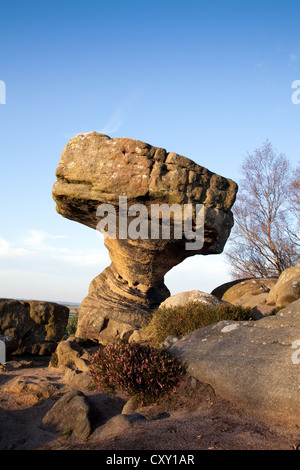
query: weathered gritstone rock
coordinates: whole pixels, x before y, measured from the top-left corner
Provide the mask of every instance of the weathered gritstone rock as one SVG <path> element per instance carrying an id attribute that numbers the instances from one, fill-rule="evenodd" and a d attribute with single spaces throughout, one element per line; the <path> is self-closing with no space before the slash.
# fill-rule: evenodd
<path id="1" fill-rule="evenodd" d="M 277 282 L 277 278 L 247 278 L 249 279 L 236 280 L 232 282 L 220 286 L 212 291 L 211 294 L 223 300 L 236 305 L 242 305 L 245 298 L 250 295 L 257 296 L 263 294 L 268 294 L 269 292 Z"/>
<path id="2" fill-rule="evenodd" d="M 286 306 L 300 298 L 300 263 L 293 267 L 288 268 L 284 270 L 278 279 L 277 283 L 272 287 L 267 298 L 267 304 L 270 305 L 282 306 Z"/>
<path id="3" fill-rule="evenodd" d="M 42 420 L 42 428 L 55 432 L 69 432 L 82 439 L 87 439 L 92 431 L 93 424 L 96 419 L 96 411 L 83 392 L 77 390 L 66 393 L 62 396 L 47 413 Z"/>
<path id="4" fill-rule="evenodd" d="M 91 438 L 93 440 L 112 438 L 120 435 L 123 433 L 128 433 L 132 429 L 135 424 L 147 419 L 141 414 L 137 413 L 133 413 L 131 414 L 120 414 L 115 416 L 108 420 L 105 424 L 100 427 L 96 429 Z"/>
<path id="5" fill-rule="evenodd" d="M 173 267 L 192 255 L 221 253 L 229 235 L 233 224 L 233 216 L 230 210 L 235 200 L 237 189 L 236 183 L 213 173 L 187 158 L 140 141 L 126 138 L 111 138 L 105 135 L 92 132 L 85 134 L 80 134 L 69 141 L 62 153 L 61 159 L 56 172 L 57 180 L 53 187 L 53 197 L 56 202 L 58 213 L 67 218 L 81 223 L 95 229 L 100 219 L 95 215 L 99 204 L 110 203 L 119 211 L 119 196 L 127 196 L 127 208 L 136 203 L 143 203 L 151 215 L 151 204 L 179 204 L 182 208 L 184 204 L 204 204 L 204 245 L 199 249 L 185 250 L 186 238 L 156 239 L 121 239 L 105 237 L 104 242 L 109 251 L 112 264 L 91 282 L 88 295 L 81 304 L 76 336 L 105 343 L 129 327 L 138 328 L 144 326 L 149 322 L 152 312 L 171 294 L 164 283 L 164 275 Z"/>
<path id="6" fill-rule="evenodd" d="M 76 338 L 71 337 L 59 343 L 56 350 L 57 360 L 56 367 L 69 368 L 76 370 L 87 372 L 89 371 L 89 366 L 91 358 L 91 353 L 80 344 L 80 341 L 77 341 Z M 95 353 L 94 349 L 92 353 Z"/>
<path id="7" fill-rule="evenodd" d="M 173 308 L 171 307 L 183 306 L 190 302 L 197 302 L 202 304 L 213 308 L 219 305 L 227 304 L 225 302 L 220 300 L 216 297 L 210 294 L 197 290 L 188 291 L 176 294 L 166 299 L 159 307 Z"/>
<path id="8" fill-rule="evenodd" d="M 57 387 L 50 382 L 46 377 L 41 378 L 37 378 L 30 376 L 25 376 L 23 377 L 17 377 L 9 382 L 6 388 L 10 393 L 12 393 L 28 397 L 34 403 L 44 399 L 48 399 L 57 392 Z"/>
<path id="9" fill-rule="evenodd" d="M 190 333 L 175 343 L 169 350 L 186 362 L 188 373 L 202 382 L 210 384 L 216 393 L 238 405 L 262 420 L 290 425 L 299 425 L 300 419 L 300 299 L 276 314 L 256 321 L 235 322 L 231 321 L 222 321 Z"/>
<path id="10" fill-rule="evenodd" d="M 49 355 L 56 349 L 57 345 L 64 335 L 68 321 L 69 313 L 69 309 L 65 306 L 53 302 L 17 300 L 11 299 L 0 299 L 0 334 L 14 339 L 10 343 L 7 354 L 21 355 L 22 354 Z"/>

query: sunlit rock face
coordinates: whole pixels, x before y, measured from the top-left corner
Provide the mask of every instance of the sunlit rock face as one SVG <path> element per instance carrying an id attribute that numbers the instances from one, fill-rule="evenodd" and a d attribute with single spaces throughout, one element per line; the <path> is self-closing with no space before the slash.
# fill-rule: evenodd
<path id="1" fill-rule="evenodd" d="M 126 138 L 113 138 L 94 132 L 79 134 L 70 140 L 63 151 L 56 173 L 57 180 L 53 187 L 53 195 L 58 213 L 67 218 L 96 229 L 105 219 L 104 211 L 99 217 L 99 207 L 108 203 L 116 217 L 115 237 L 106 224 L 104 241 L 111 259 L 111 264 L 91 282 L 88 295 L 80 306 L 78 326 L 76 336 L 104 343 L 126 331 L 144 326 L 148 323 L 153 311 L 171 294 L 164 283 L 164 276 L 173 267 L 188 257 L 197 254 L 216 254 L 222 252 L 233 225 L 232 206 L 235 200 L 237 189 L 236 182 L 213 173 L 185 157 L 137 140 Z M 182 219 L 178 235 L 177 215 L 170 218 L 170 237 L 166 237 L 161 228 L 164 220 L 161 212 L 159 220 L 159 237 L 154 239 L 151 230 L 153 207 L 163 204 L 179 208 Z M 191 239 L 187 234 L 183 220 L 186 207 L 193 208 L 191 219 L 193 234 L 199 224 L 195 210 L 199 208 L 204 225 L 203 240 Z M 131 212 L 134 204 L 143 205 L 145 216 L 142 223 L 138 224 L 140 212 Z M 133 226 L 144 236 L 134 240 L 129 234 Z M 127 219 L 121 218 L 124 202 Z M 120 237 L 120 224 L 127 234 Z M 146 238 L 143 229 L 148 228 Z"/>

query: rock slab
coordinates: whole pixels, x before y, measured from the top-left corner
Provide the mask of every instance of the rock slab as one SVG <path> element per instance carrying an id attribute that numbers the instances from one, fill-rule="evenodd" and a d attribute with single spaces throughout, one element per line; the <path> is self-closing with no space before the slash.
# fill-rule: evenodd
<path id="1" fill-rule="evenodd" d="M 9 393 L 13 393 L 25 396 L 30 398 L 34 403 L 39 401 L 44 400 L 49 398 L 57 392 L 57 389 L 55 385 L 45 377 L 43 378 L 37 378 L 29 376 L 29 377 L 26 376 L 22 377 L 17 377 L 8 382 L 7 389 Z"/>
<path id="2" fill-rule="evenodd" d="M 231 208 L 236 198 L 237 184 L 231 180 L 213 173 L 185 157 L 134 139 L 122 138 L 114 138 L 94 132 L 77 135 L 69 141 L 63 151 L 56 173 L 57 180 L 53 186 L 53 195 L 58 213 L 65 217 L 95 229 L 103 217 L 97 216 L 97 208 L 102 204 L 108 204 L 114 208 L 116 214 L 120 214 L 119 197 L 127 197 L 127 211 L 135 204 L 142 204 L 147 210 L 146 224 L 149 230 L 153 205 L 166 204 L 169 208 L 174 204 L 180 207 L 181 213 L 185 204 L 191 204 L 195 209 L 196 204 L 204 204 L 204 234 L 202 247 L 187 250 L 185 234 L 181 232 L 182 238 L 174 237 L 174 221 L 169 239 L 162 237 L 162 217 L 159 218 L 160 230 L 158 238 L 113 238 L 109 232 L 105 233 L 104 242 L 113 263 L 91 282 L 88 294 L 80 306 L 76 337 L 100 342 L 104 344 L 112 338 L 122 335 L 123 329 L 143 327 L 150 321 L 153 311 L 171 294 L 164 283 L 164 276 L 173 267 L 189 256 L 221 253 L 229 235 L 233 224 Z M 127 218 L 127 230 L 134 219 L 133 216 Z M 117 219 L 117 233 L 121 224 Z M 195 225 L 194 214 L 192 220 Z"/>
<path id="3" fill-rule="evenodd" d="M 242 407 L 260 419 L 270 422 L 292 425 L 299 425 L 300 421 L 300 300 L 294 302 L 284 309 L 280 310 L 277 315 L 267 317 L 257 321 L 241 322 L 223 321 L 195 331 L 181 339 L 170 348 L 171 352 L 188 363 L 188 372 L 199 381 L 210 384 L 218 394 Z"/>
<path id="4" fill-rule="evenodd" d="M 28 354 L 39 355 L 50 355 L 55 349 L 60 340 L 62 339 L 65 333 L 69 315 L 69 309 L 65 306 L 50 302 L 38 301 L 30 301 L 7 299 L 0 299 L 0 335 L 7 337 L 13 338 L 14 341 L 10 344 L 9 353 L 16 355 Z"/>

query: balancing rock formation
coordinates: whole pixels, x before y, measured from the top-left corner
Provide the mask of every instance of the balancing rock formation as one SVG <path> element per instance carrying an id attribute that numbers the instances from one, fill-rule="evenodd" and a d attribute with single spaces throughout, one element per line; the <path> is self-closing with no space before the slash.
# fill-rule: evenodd
<path id="1" fill-rule="evenodd" d="M 105 203 L 113 206 L 118 214 L 120 196 L 126 196 L 128 207 L 134 204 L 143 204 L 151 212 L 151 205 L 164 203 L 169 205 L 204 204 L 204 242 L 202 247 L 197 249 L 186 249 L 186 240 L 184 231 L 181 239 L 171 236 L 171 239 L 165 239 L 161 236 L 157 239 L 113 238 L 106 233 L 104 238 L 112 263 L 91 282 L 88 295 L 83 301 L 80 307 L 76 337 L 97 341 L 104 344 L 112 337 L 125 335 L 129 332 L 146 325 L 150 321 L 153 311 L 171 294 L 164 283 L 164 275 L 173 267 L 188 257 L 197 254 L 217 254 L 222 252 L 233 225 L 233 216 L 230 210 L 235 200 L 237 189 L 236 183 L 209 171 L 187 158 L 173 152 L 167 153 L 165 149 L 155 147 L 143 142 L 127 138 L 114 138 L 94 132 L 77 135 L 69 141 L 63 151 L 56 173 L 57 181 L 53 187 L 53 195 L 58 213 L 67 218 L 81 223 L 95 229 L 100 219 L 96 213 L 98 206 Z M 128 224 L 134 219 L 128 216 Z"/>

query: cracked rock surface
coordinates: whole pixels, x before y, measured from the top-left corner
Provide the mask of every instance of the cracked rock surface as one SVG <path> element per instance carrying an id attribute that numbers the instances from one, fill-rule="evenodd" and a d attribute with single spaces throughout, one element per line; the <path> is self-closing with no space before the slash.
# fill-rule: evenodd
<path id="1" fill-rule="evenodd" d="M 189 373 L 200 381 L 210 384 L 214 390 L 226 399 L 233 401 L 243 408 L 261 419 L 279 423 L 300 424 L 300 299 L 275 314 L 257 321 L 235 322 L 226 320 L 192 332 L 174 344 L 169 350 L 187 362 Z"/>

